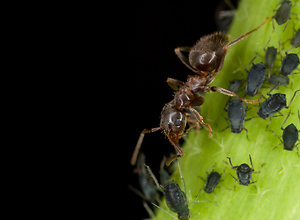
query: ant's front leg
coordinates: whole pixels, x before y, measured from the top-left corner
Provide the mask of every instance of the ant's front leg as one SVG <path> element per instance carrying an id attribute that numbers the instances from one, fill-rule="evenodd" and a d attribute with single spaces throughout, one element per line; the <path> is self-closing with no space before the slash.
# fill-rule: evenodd
<path id="1" fill-rule="evenodd" d="M 145 135 L 146 133 L 150 133 L 155 132 L 161 129 L 160 127 L 155 127 L 157 128 L 144 129 L 141 133 L 140 135 L 134 151 L 132 155 L 131 162 L 132 165 L 135 165 L 139 151 Z"/>
<path id="2" fill-rule="evenodd" d="M 182 51 L 185 52 L 189 52 L 191 48 L 192 47 L 177 47 L 175 50 L 176 55 L 177 55 L 184 65 L 185 65 L 194 72 L 197 73 L 197 69 L 196 71 L 190 64 L 188 59 L 182 52 Z"/>
<path id="3" fill-rule="evenodd" d="M 236 97 L 240 99 L 246 103 L 255 103 L 260 101 L 258 100 L 249 100 L 242 98 L 236 94 L 228 90 L 221 88 L 220 88 L 213 86 L 212 88 L 211 86 L 211 91 L 215 91 L 213 92 L 217 91 L 225 95 Z"/>
<path id="4" fill-rule="evenodd" d="M 170 87 L 175 91 L 178 91 L 180 87 L 184 85 L 184 82 L 176 79 L 171 78 L 167 78 L 167 82 Z"/>

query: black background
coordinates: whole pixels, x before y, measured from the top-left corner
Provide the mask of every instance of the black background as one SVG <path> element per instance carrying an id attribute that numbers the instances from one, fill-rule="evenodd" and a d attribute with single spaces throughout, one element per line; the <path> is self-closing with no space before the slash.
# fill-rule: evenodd
<path id="1" fill-rule="evenodd" d="M 215 12 L 219 1 L 197 1 L 175 1 L 171 3 L 161 2 L 158 4 L 144 2 L 136 8 L 132 9 L 129 13 L 133 16 L 129 25 L 129 29 L 127 33 L 129 39 L 125 55 L 127 59 L 127 69 L 124 73 L 124 77 L 126 84 L 124 91 L 120 91 L 120 94 L 128 98 L 127 106 L 119 106 L 123 111 L 121 129 L 124 135 L 122 146 L 118 147 L 121 155 L 119 163 L 120 163 L 121 172 L 125 171 L 128 178 L 122 180 L 122 196 L 120 201 L 123 207 L 127 210 L 124 217 L 132 219 L 143 219 L 149 217 L 142 204 L 142 199 L 128 188 L 128 184 L 140 190 L 137 180 L 137 175 L 133 173 L 133 168 L 130 164 L 130 159 L 135 146 L 141 131 L 145 128 L 159 127 L 160 113 L 165 103 L 169 102 L 172 98 L 173 92 L 165 81 L 169 77 L 185 81 L 188 74 L 193 74 L 179 59 L 174 52 L 174 49 L 179 46 L 191 46 L 204 35 L 209 34 L 217 30 L 215 19 Z M 157 175 L 160 163 L 164 155 L 168 156 L 170 152 L 174 153 L 174 148 L 160 131 L 150 134 L 146 134 L 141 149 L 146 154 L 146 162 Z"/>

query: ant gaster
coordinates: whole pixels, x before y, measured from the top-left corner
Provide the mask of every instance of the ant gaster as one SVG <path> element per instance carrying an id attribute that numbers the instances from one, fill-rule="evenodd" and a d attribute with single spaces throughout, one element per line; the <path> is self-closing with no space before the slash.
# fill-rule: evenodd
<path id="1" fill-rule="evenodd" d="M 205 98 L 195 93 L 202 92 L 213 92 L 217 91 L 225 95 L 238 97 L 245 102 L 250 103 L 258 102 L 260 100 L 247 100 L 240 97 L 231 91 L 213 86 L 213 87 L 207 86 L 213 81 L 215 77 L 222 69 L 226 53 L 228 48 L 242 40 L 265 24 L 268 19 L 268 16 L 260 26 L 228 43 L 229 37 L 219 32 L 214 33 L 210 35 L 204 36 L 191 48 L 189 47 L 179 47 L 175 49 L 175 52 L 182 62 L 189 68 L 199 75 L 189 75 L 186 82 L 170 78 L 167 81 L 171 88 L 175 90 L 174 99 L 165 105 L 161 113 L 160 127 L 148 129 L 144 129 L 141 133 L 134 152 L 131 159 L 131 164 L 135 164 L 137 156 L 143 140 L 145 133 L 151 133 L 160 130 L 162 130 L 179 154 L 168 159 L 166 163 L 168 165 L 175 159 L 184 155 L 183 151 L 181 149 L 175 142 L 187 133 L 188 129 L 185 130 L 187 120 L 185 109 L 189 110 L 193 117 L 197 118 L 197 123 L 204 125 L 209 129 L 209 136 L 212 137 L 212 130 L 209 124 L 203 122 L 203 117 L 192 107 L 201 106 L 204 102 Z M 189 60 L 184 56 L 181 51 L 189 52 Z M 211 74 L 210 74 L 213 70 L 215 71 Z"/>

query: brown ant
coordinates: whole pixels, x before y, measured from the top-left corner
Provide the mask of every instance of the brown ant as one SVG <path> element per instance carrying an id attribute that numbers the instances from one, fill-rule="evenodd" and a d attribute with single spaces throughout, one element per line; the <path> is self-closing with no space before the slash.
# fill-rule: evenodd
<path id="1" fill-rule="evenodd" d="M 175 52 L 182 62 L 190 69 L 199 75 L 189 75 L 186 82 L 170 78 L 167 79 L 167 82 L 171 88 L 175 90 L 174 99 L 165 105 L 161 113 L 160 127 L 148 129 L 144 129 L 141 133 L 134 152 L 131 159 L 131 164 L 134 165 L 145 134 L 154 132 L 160 130 L 162 130 L 171 143 L 175 148 L 179 154 L 168 159 L 166 163 L 168 165 L 175 159 L 184 155 L 184 154 L 180 147 L 175 143 L 183 136 L 187 133 L 189 129 L 186 129 L 186 122 L 190 120 L 187 117 L 188 114 L 184 110 L 188 109 L 193 117 L 197 118 L 197 123 L 204 125 L 209 129 L 209 136 L 212 137 L 212 130 L 209 124 L 203 122 L 203 117 L 192 107 L 201 106 L 204 102 L 205 98 L 195 93 L 200 92 L 213 92 L 217 91 L 225 95 L 237 97 L 247 103 L 252 103 L 260 101 L 258 100 L 247 100 L 240 97 L 236 94 L 228 90 L 221 88 L 208 86 L 215 78 L 216 75 L 221 71 L 227 50 L 231 46 L 246 38 L 249 34 L 257 30 L 264 25 L 268 18 L 259 26 L 253 30 L 228 43 L 229 37 L 219 32 L 214 33 L 210 35 L 203 36 L 192 48 L 188 47 L 179 47 L 175 49 Z M 189 52 L 189 59 L 187 59 L 182 52 Z M 215 71 L 211 74 L 210 74 L 213 70 Z"/>

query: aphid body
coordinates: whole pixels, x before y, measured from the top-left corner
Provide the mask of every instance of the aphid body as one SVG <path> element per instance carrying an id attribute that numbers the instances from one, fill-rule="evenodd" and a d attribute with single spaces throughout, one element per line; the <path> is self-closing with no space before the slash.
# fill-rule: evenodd
<path id="1" fill-rule="evenodd" d="M 245 109 L 244 104 L 239 98 L 233 98 L 233 99 L 229 101 L 227 110 L 228 118 L 230 122 L 230 126 L 231 132 L 236 133 L 241 133 L 241 132 L 243 129 L 245 121 L 246 113 Z"/>
<path id="2" fill-rule="evenodd" d="M 255 182 L 250 182 L 252 178 L 252 173 L 260 173 L 260 171 L 256 172 L 254 172 L 254 170 L 252 160 L 250 155 L 249 153 L 249 157 L 252 168 L 247 164 L 244 163 L 239 166 L 233 166 L 229 157 L 227 157 L 231 166 L 231 168 L 236 170 L 237 178 L 238 176 L 238 181 L 240 185 L 249 186 L 247 185 L 252 184 Z M 265 165 L 263 163 L 261 167 Z M 237 180 L 234 176 L 233 178 L 235 178 Z"/>
<path id="3" fill-rule="evenodd" d="M 290 20 L 291 9 L 292 5 L 291 1 L 285 0 L 283 0 L 281 5 L 273 17 L 276 21 L 278 25 L 282 25 L 283 24 L 289 20 Z M 285 31 L 286 26 L 287 28 L 288 22 L 284 28 Z M 273 30 L 274 28 L 274 23 L 273 25 Z"/>
<path id="4" fill-rule="evenodd" d="M 251 169 L 247 164 L 244 163 L 242 164 L 236 169 L 236 173 L 239 180 L 239 183 L 242 185 L 248 186 L 250 183 L 251 178 L 252 180 L 252 173 L 254 170 L 255 169 Z"/>
<path id="5" fill-rule="evenodd" d="M 221 175 L 217 172 L 212 171 L 207 177 L 207 179 L 204 187 L 204 191 L 208 193 L 212 193 L 220 181 L 221 177 Z"/>
<path id="6" fill-rule="evenodd" d="M 286 107 L 286 95 L 281 93 L 277 93 L 270 95 L 265 101 L 261 103 L 259 109 L 257 113 L 262 119 L 266 119 L 266 118 L 279 112 L 284 108 Z"/>
<path id="7" fill-rule="evenodd" d="M 146 170 L 144 165 L 145 163 L 145 155 L 142 153 L 139 154 L 137 165 L 137 172 L 140 186 L 144 195 L 146 200 L 151 202 L 158 201 L 159 196 L 158 193 L 157 188 L 148 172 Z"/>
<path id="8" fill-rule="evenodd" d="M 288 85 L 289 83 L 289 78 L 284 76 L 275 75 L 271 75 L 269 79 L 266 80 L 272 85 L 277 85 L 278 83 L 278 86 L 283 85 Z"/>
<path id="9" fill-rule="evenodd" d="M 299 58 L 297 54 L 289 53 L 291 54 L 286 53 L 286 57 L 283 59 L 279 73 L 284 76 L 288 76 L 290 74 L 297 68 L 300 63 Z"/>
<path id="10" fill-rule="evenodd" d="M 261 62 L 262 63 L 254 64 L 252 66 L 248 73 L 247 78 L 246 94 L 253 97 L 254 96 L 255 96 L 261 87 L 265 79 L 266 73 L 266 69 L 265 65 Z"/>
<path id="11" fill-rule="evenodd" d="M 186 196 L 186 194 L 180 189 L 179 185 L 174 182 L 174 180 L 171 180 L 169 181 L 163 185 L 164 189 L 164 193 L 167 205 L 170 210 L 178 214 L 178 219 L 183 220 L 189 219 L 189 213 L 190 211 L 188 207 L 188 202 Z"/>
<path id="12" fill-rule="evenodd" d="M 282 134 L 283 142 L 283 148 L 286 150 L 292 151 L 294 148 L 297 141 L 299 137 L 299 132 L 295 125 L 292 123 L 286 127 L 283 131 L 283 136 Z"/>
<path id="13" fill-rule="evenodd" d="M 300 45 L 300 29 L 299 27 L 295 35 L 291 40 L 290 42 L 293 47 L 298 48 Z"/>
<path id="14" fill-rule="evenodd" d="M 268 75 L 270 79 L 270 76 L 271 70 L 276 59 L 277 55 L 277 49 L 275 47 L 271 46 L 270 48 L 269 46 L 265 52 L 265 63 L 264 63 L 266 68 L 269 70 L 269 74 Z"/>

